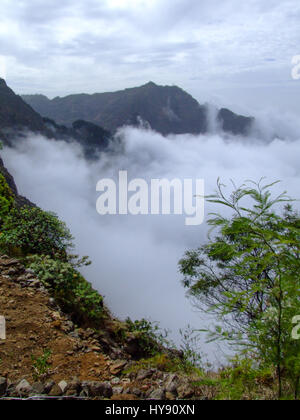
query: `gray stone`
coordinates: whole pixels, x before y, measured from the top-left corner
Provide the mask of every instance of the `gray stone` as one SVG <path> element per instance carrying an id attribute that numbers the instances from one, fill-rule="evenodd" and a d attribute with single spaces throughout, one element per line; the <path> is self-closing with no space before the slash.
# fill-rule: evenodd
<path id="1" fill-rule="evenodd" d="M 52 387 L 52 388 L 50 392 L 49 391 L 49 396 L 53 396 L 57 397 L 58 396 L 62 396 L 63 394 L 63 393 L 60 387 L 56 384 Z"/>
<path id="2" fill-rule="evenodd" d="M 113 395 L 121 395 L 123 393 L 124 389 L 124 388 L 120 386 L 118 387 L 114 387 L 113 390 Z"/>
<path id="3" fill-rule="evenodd" d="M 16 391 L 19 396 L 24 397 L 28 396 L 32 393 L 33 389 L 31 385 L 29 384 L 27 380 L 23 379 L 16 387 Z"/>
<path id="4" fill-rule="evenodd" d="M 65 381 L 61 381 L 58 385 L 60 388 L 63 394 L 64 394 L 68 386 L 68 383 Z"/>
<path id="5" fill-rule="evenodd" d="M 79 394 L 80 394 L 81 390 L 81 384 L 77 377 L 69 383 L 68 384 L 66 389 L 65 390 L 66 395 L 69 396 L 75 396 Z"/>
<path id="6" fill-rule="evenodd" d="M 146 370 L 142 369 L 144 370 L 140 370 L 137 375 L 136 380 L 138 381 L 142 381 L 144 380 L 152 377 L 154 373 L 154 370 L 152 369 Z"/>
<path id="7" fill-rule="evenodd" d="M 55 384 L 55 382 L 54 381 L 50 381 L 46 383 L 44 387 L 44 390 L 45 394 L 49 394 L 49 393 Z"/>
<path id="8" fill-rule="evenodd" d="M 179 379 L 177 375 L 175 374 L 171 374 L 168 378 L 165 383 L 165 387 L 167 392 L 172 393 L 177 395 L 177 388 L 179 383 Z"/>
<path id="9" fill-rule="evenodd" d="M 45 392 L 45 387 L 42 383 L 38 382 L 35 382 L 32 386 L 32 393 L 36 395 L 43 395 Z"/>
<path id="10" fill-rule="evenodd" d="M 157 389 L 151 392 L 150 396 L 149 397 L 150 399 L 157 400 L 164 400 L 165 398 L 165 390 L 161 388 L 160 388 L 158 389 Z"/>
<path id="11" fill-rule="evenodd" d="M 138 397 L 141 397 L 143 393 L 142 392 L 140 389 L 136 388 L 135 388 L 133 389 L 132 390 L 132 394 Z"/>
<path id="12" fill-rule="evenodd" d="M 193 390 L 191 388 L 188 384 L 184 384 L 186 385 L 182 385 L 177 388 L 178 395 L 179 399 L 187 399 L 191 398 L 194 394 Z"/>
<path id="13" fill-rule="evenodd" d="M 101 397 L 110 398 L 113 394 L 112 385 L 108 382 L 104 382 L 104 383 L 93 381 L 95 382 L 87 382 L 85 383 L 88 389 L 89 395 L 92 397 Z"/>

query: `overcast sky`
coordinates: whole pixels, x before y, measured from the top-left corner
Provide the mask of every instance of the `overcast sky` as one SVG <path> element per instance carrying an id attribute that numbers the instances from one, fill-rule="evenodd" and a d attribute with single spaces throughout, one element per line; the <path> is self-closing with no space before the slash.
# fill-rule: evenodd
<path id="1" fill-rule="evenodd" d="M 253 112 L 257 108 L 276 108 L 281 111 L 290 110 L 300 113 L 300 81 L 291 78 L 292 57 L 300 54 L 300 0 L 100 0 L 1 0 L 0 31 L 0 74 L 4 75 L 4 61 L 6 65 L 6 78 L 10 86 L 18 93 L 43 93 L 51 97 L 83 92 L 91 93 L 116 90 L 143 84 L 151 80 L 159 84 L 179 85 L 195 96 L 200 101 L 210 100 L 220 105 L 226 104 L 237 110 Z"/>

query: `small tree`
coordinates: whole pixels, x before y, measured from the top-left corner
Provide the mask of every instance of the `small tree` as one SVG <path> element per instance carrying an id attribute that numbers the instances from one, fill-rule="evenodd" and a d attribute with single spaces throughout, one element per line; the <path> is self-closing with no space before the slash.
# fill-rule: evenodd
<path id="1" fill-rule="evenodd" d="M 0 247 L 7 252 L 13 252 L 14 249 L 20 249 L 24 255 L 31 254 L 43 254 L 53 256 L 61 255 L 62 257 L 66 255 L 67 249 L 72 247 L 72 236 L 64 222 L 60 221 L 55 214 L 46 212 L 36 207 L 25 207 L 21 208 L 12 208 L 8 215 L 5 216 L 1 229 L 0 240 Z"/>
<path id="2" fill-rule="evenodd" d="M 300 269 L 299 251 L 300 243 L 300 217 L 293 212 L 291 205 L 287 203 L 291 201 L 285 193 L 273 199 L 269 190 L 274 184 L 262 186 L 262 182 L 236 188 L 230 197 L 226 197 L 223 186 L 218 180 L 218 192 L 214 195 L 207 198 L 209 202 L 225 206 L 233 211 L 232 217 L 227 218 L 219 214 L 213 214 L 208 224 L 214 229 L 218 229 L 216 236 L 207 244 L 195 251 L 187 252 L 185 258 L 180 261 L 180 269 L 185 278 L 183 282 L 194 302 L 203 309 L 214 313 L 223 321 L 223 327 L 216 328 L 216 335 L 240 344 L 256 353 L 264 363 L 270 363 L 276 366 L 279 386 L 278 395 L 282 397 L 282 375 L 283 369 L 298 388 L 299 378 L 299 370 L 296 362 L 300 354 L 300 347 L 291 336 L 293 316 L 298 315 L 300 311 L 299 293 L 300 287 L 299 273 Z M 278 204 L 283 202 L 287 204 L 283 216 L 277 213 Z M 252 206 L 248 207 L 244 204 L 247 198 L 252 201 Z"/>

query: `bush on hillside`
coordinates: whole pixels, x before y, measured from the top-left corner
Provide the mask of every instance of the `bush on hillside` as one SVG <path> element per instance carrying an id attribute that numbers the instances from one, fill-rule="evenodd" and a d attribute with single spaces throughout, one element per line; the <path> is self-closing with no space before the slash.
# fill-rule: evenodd
<path id="1" fill-rule="evenodd" d="M 12 192 L 6 181 L 5 177 L 0 173 L 0 225 L 3 221 L 3 218 L 10 212 L 13 206 L 14 202 L 14 197 Z"/>
<path id="2" fill-rule="evenodd" d="M 64 222 L 60 221 L 55 214 L 47 212 L 35 207 L 24 207 L 22 208 L 14 208 L 10 209 L 9 214 L 6 214 L 1 227 L 0 244 L 0 248 L 6 252 L 13 253 L 13 249 L 20 249 L 23 255 L 34 254 L 41 254 L 53 256 L 59 254 L 61 258 L 66 255 L 67 249 L 72 247 L 72 236 Z"/>
<path id="3" fill-rule="evenodd" d="M 92 288 L 91 284 L 87 282 L 81 274 L 76 270 L 71 262 L 67 262 L 57 259 L 53 259 L 49 256 L 43 256 L 35 255 L 28 258 L 29 266 L 35 273 L 44 286 L 48 289 L 57 302 L 63 310 L 71 315 L 75 323 L 89 325 L 99 322 L 103 317 L 104 313 L 102 296 Z"/>

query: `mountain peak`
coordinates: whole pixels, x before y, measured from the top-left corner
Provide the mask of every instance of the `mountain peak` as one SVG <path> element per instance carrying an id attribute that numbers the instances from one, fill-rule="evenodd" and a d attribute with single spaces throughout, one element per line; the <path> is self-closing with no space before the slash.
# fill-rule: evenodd
<path id="1" fill-rule="evenodd" d="M 98 93 L 93 95 L 73 95 L 48 101 L 45 97 L 30 96 L 26 95 L 22 98 L 44 117 L 48 117 L 60 124 L 70 127 L 75 120 L 83 120 L 92 122 L 110 132 L 114 132 L 121 127 L 126 125 L 133 126 L 139 126 L 141 120 L 147 122 L 152 129 L 164 135 L 175 134 L 199 134 L 208 132 L 208 125 L 207 106 L 201 105 L 188 93 L 176 86 L 161 86 L 151 81 L 144 85 L 115 92 Z M 235 134 L 245 134 L 252 122 L 252 119 L 222 111 L 218 116 L 221 126 L 225 131 Z"/>
<path id="2" fill-rule="evenodd" d="M 158 87 L 158 85 L 151 81 L 150 81 L 143 86 L 145 87 Z"/>
<path id="3" fill-rule="evenodd" d="M 8 87 L 7 86 L 6 81 L 4 79 L 0 78 L 0 86 Z"/>

